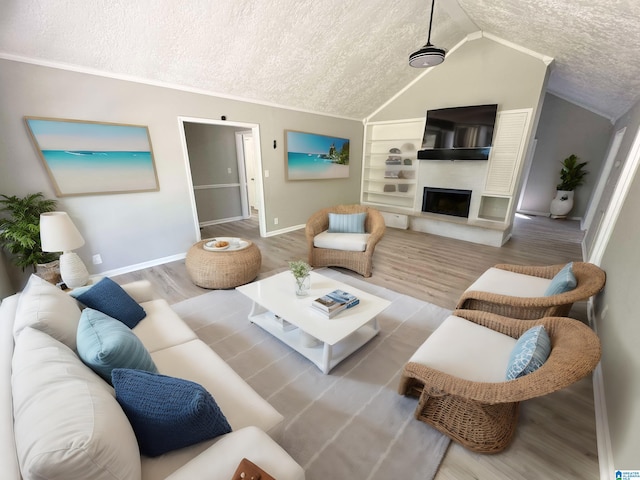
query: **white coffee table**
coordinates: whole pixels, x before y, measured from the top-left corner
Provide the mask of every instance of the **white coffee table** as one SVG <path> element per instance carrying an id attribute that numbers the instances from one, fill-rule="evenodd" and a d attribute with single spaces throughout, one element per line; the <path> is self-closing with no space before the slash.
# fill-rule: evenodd
<path id="1" fill-rule="evenodd" d="M 325 374 L 352 353 L 369 341 L 380 332 L 376 316 L 389 306 L 391 302 L 311 271 L 311 287 L 306 297 L 295 296 L 294 279 L 289 270 L 262 280 L 235 288 L 253 301 L 253 307 L 248 319 L 313 362 Z M 330 320 L 322 314 L 311 309 L 311 302 L 316 298 L 326 294 L 336 289 L 342 289 L 357 296 L 361 302 L 356 306 L 343 311 Z M 308 347 L 307 336 L 311 336 L 318 340 L 318 345 Z"/>

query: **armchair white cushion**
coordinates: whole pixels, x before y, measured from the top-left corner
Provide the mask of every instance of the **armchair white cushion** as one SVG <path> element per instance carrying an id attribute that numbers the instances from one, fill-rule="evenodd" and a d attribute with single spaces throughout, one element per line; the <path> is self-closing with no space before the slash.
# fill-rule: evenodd
<path id="1" fill-rule="evenodd" d="M 506 373 L 511 353 L 517 341 L 511 337 L 456 316 L 451 315 L 437 328 L 412 356 L 409 361 L 421 364 L 459 378 L 479 382 L 506 382 Z"/>
<path id="2" fill-rule="evenodd" d="M 482 274 L 466 291 L 479 291 L 503 295 L 519 297 L 543 297 L 552 280 L 491 267 Z"/>
<path id="3" fill-rule="evenodd" d="M 314 247 L 346 251 L 357 251 L 361 252 L 365 251 L 370 234 L 346 233 L 331 233 L 328 231 L 324 231 L 314 237 Z"/>

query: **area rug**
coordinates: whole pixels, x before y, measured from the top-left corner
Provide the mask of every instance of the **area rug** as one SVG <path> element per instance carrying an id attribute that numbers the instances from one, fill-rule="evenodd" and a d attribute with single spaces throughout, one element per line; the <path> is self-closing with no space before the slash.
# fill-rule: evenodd
<path id="1" fill-rule="evenodd" d="M 389 300 L 392 304 L 378 317 L 381 333 L 325 375 L 307 359 L 247 320 L 252 301 L 235 290 L 217 290 L 173 305 L 174 310 L 195 330 L 197 334 L 259 393 L 284 415 L 284 434 L 280 444 L 306 470 L 306 480 L 366 480 L 415 479 L 428 480 L 434 477 L 450 442 L 448 438 L 426 424 L 414 419 L 417 400 L 399 395 L 397 389 L 402 367 L 417 348 L 451 311 L 390 290 L 373 285 L 331 269 L 319 269 L 319 273 Z"/>

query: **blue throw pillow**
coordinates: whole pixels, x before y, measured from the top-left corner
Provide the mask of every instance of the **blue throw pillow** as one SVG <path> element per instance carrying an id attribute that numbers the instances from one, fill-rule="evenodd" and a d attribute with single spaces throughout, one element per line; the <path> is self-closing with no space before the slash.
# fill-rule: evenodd
<path id="1" fill-rule="evenodd" d="M 533 372 L 542 366 L 549 356 L 551 349 L 551 341 L 546 331 L 542 325 L 538 325 L 527 330 L 518 340 L 511 353 L 507 369 L 506 376 L 507 380 L 512 380 Z"/>
<path id="2" fill-rule="evenodd" d="M 142 307 L 122 289 L 122 287 L 109 278 L 105 277 L 96 284 L 92 286 L 88 289 L 84 289 L 78 294 L 71 293 L 77 300 L 88 307 L 102 312 L 122 322 L 130 328 L 134 328 L 147 314 Z"/>
<path id="3" fill-rule="evenodd" d="M 131 424 L 139 444 L 140 452 L 144 455 L 152 457 L 213 438 L 231 431 L 230 425 L 210 393 L 199 384 L 185 380 L 137 370 L 123 369 L 114 369 L 111 374 L 117 400 L 122 407 Z"/>
<path id="4" fill-rule="evenodd" d="M 570 262 L 561 269 L 554 277 L 545 292 L 545 296 L 550 296 L 560 294 L 574 289 L 577 285 L 577 281 L 572 271 L 573 262 Z"/>
<path id="5" fill-rule="evenodd" d="M 135 334 L 123 323 L 103 313 L 86 307 L 82 313 L 78 326 L 76 339 L 78 355 L 85 364 L 107 381 L 111 383 L 111 373 L 114 368 L 128 368 L 139 369 L 157 373 L 156 366 L 147 350 Z"/>
<path id="6" fill-rule="evenodd" d="M 365 226 L 366 212 L 350 214 L 343 214 L 329 213 L 329 233 L 365 233 Z"/>

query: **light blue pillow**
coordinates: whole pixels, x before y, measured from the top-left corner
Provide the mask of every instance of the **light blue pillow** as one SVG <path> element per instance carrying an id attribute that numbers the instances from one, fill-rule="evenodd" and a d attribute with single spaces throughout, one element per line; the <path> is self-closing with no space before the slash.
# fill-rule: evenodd
<path id="1" fill-rule="evenodd" d="M 83 289 L 78 293 L 72 290 L 71 295 L 87 307 L 100 311 L 122 322 L 130 328 L 134 328 L 146 315 L 144 309 L 131 297 L 126 292 L 122 287 L 106 276 L 96 284 L 87 289 Z"/>
<path id="2" fill-rule="evenodd" d="M 212 396 L 203 386 L 190 381 L 131 369 L 113 369 L 112 379 L 117 399 L 129 420 L 137 439 L 142 454 L 152 457 L 213 438 L 231 431 L 229 423 Z"/>
<path id="3" fill-rule="evenodd" d="M 101 312 L 86 307 L 82 313 L 79 323 L 76 337 L 78 354 L 84 363 L 107 381 L 111 383 L 111 373 L 114 368 L 131 368 L 144 370 L 157 373 L 157 368 L 150 355 L 142 343 L 130 329 L 121 322 Z"/>
<path id="4" fill-rule="evenodd" d="M 561 269 L 554 277 L 545 292 L 545 296 L 550 296 L 560 294 L 574 289 L 577 285 L 577 281 L 572 271 L 573 262 L 570 262 Z"/>
<path id="5" fill-rule="evenodd" d="M 512 380 L 533 372 L 542 366 L 549 356 L 551 349 L 551 341 L 546 331 L 542 325 L 538 325 L 527 330 L 518 340 L 511 353 L 507 369 L 506 376 L 507 380 Z"/>
<path id="6" fill-rule="evenodd" d="M 366 212 L 350 214 L 343 214 L 329 213 L 329 226 L 328 233 L 365 233 L 365 226 Z"/>

